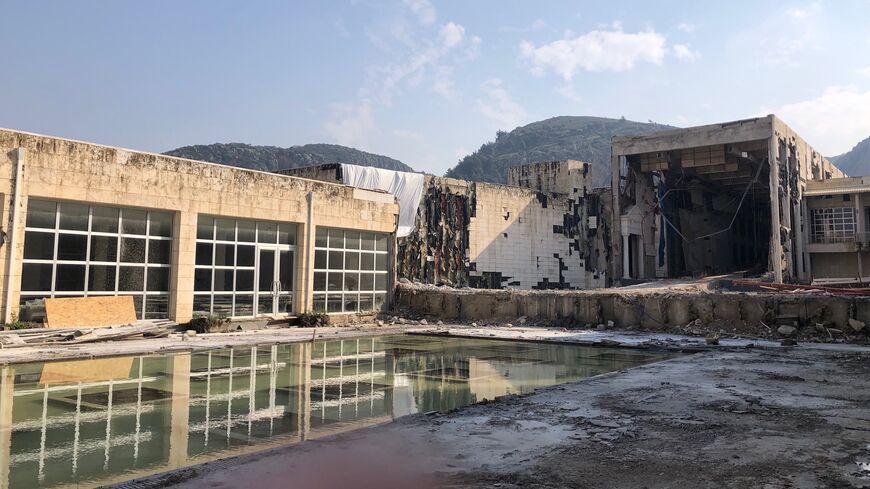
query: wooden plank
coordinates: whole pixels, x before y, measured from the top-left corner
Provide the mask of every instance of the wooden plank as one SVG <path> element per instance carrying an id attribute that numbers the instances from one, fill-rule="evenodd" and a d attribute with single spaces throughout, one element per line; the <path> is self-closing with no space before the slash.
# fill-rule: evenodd
<path id="1" fill-rule="evenodd" d="M 94 297 L 45 299 L 45 307 L 46 311 L 45 326 L 51 328 L 88 327 L 104 327 L 135 323 L 137 319 L 132 296 L 96 296 Z"/>
<path id="2" fill-rule="evenodd" d="M 48 362 L 44 364 L 40 377 L 39 383 L 48 385 L 78 382 L 91 382 L 124 379 L 129 378 L 134 357 L 117 357 L 115 358 L 107 358 L 84 360 L 78 360 L 54 362 Z"/>

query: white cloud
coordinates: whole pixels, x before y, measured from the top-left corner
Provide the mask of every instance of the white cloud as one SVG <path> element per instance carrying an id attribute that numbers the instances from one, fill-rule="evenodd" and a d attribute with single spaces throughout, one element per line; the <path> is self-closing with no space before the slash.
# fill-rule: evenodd
<path id="1" fill-rule="evenodd" d="M 441 27 L 439 35 L 444 46 L 449 49 L 455 47 L 462 42 L 465 32 L 464 27 L 451 21 Z"/>
<path id="2" fill-rule="evenodd" d="M 560 95 L 565 98 L 574 102 L 578 102 L 582 101 L 581 95 L 577 94 L 574 88 L 571 84 L 566 84 L 561 86 L 554 89 L 556 93 Z"/>
<path id="3" fill-rule="evenodd" d="M 820 28 L 820 18 L 824 15 L 823 7 L 818 3 L 813 3 L 800 7 L 794 7 L 787 10 L 785 16 L 777 14 L 764 20 L 760 25 L 752 27 L 749 31 L 743 34 L 744 44 L 756 51 L 764 54 L 764 62 L 773 65 L 780 65 L 795 68 L 800 67 L 805 59 L 809 54 L 823 51 L 823 46 L 827 33 Z M 758 36 L 759 32 L 765 33 L 759 40 Z"/>
<path id="4" fill-rule="evenodd" d="M 510 130 L 518 126 L 526 118 L 526 112 L 523 107 L 511 98 L 500 79 L 495 78 L 487 81 L 483 84 L 483 89 L 487 96 L 487 100 L 478 100 L 477 105 L 480 113 L 495 123 L 499 129 Z"/>
<path id="5" fill-rule="evenodd" d="M 869 66 L 857 70 L 857 73 L 861 75 L 866 77 L 870 77 L 870 66 Z"/>
<path id="6" fill-rule="evenodd" d="M 832 156 L 848 151 L 857 143 L 870 135 L 870 91 L 860 91 L 853 87 L 830 86 L 817 98 L 784 105 L 773 111 L 768 110 L 762 111 L 768 113 L 773 112 L 794 129 L 810 144 L 825 155 Z"/>
<path id="7" fill-rule="evenodd" d="M 373 115 L 373 108 L 370 100 L 365 99 L 357 104 L 333 104 L 332 109 L 338 116 L 338 120 L 325 123 L 325 128 L 328 134 L 339 144 L 362 147 L 374 130 L 375 126 Z"/>
<path id="8" fill-rule="evenodd" d="M 632 69 L 636 64 L 643 62 L 660 65 L 666 54 L 666 40 L 662 35 L 652 31 L 633 33 L 626 33 L 619 28 L 609 31 L 597 30 L 578 36 L 568 35 L 563 39 L 536 47 L 529 41 L 522 41 L 520 48 L 522 57 L 529 60 L 532 66 L 532 73 L 539 76 L 551 70 L 566 80 L 571 80 L 579 71 L 598 72 L 610 71 L 619 72 Z"/>
<path id="9" fill-rule="evenodd" d="M 672 48 L 673 55 L 679 60 L 691 62 L 696 60 L 701 56 L 697 51 L 693 51 L 688 45 L 682 44 L 675 44 Z"/>
<path id="10" fill-rule="evenodd" d="M 691 34 L 695 32 L 696 31 L 696 27 L 693 23 L 681 22 L 677 27 L 680 31 Z"/>
<path id="11" fill-rule="evenodd" d="M 531 26 L 529 27 L 533 30 L 541 29 L 547 26 L 546 22 L 542 19 L 539 18 L 532 22 Z"/>
<path id="12" fill-rule="evenodd" d="M 435 8 L 428 0 L 403 0 L 404 5 L 411 10 L 411 11 L 416 17 L 419 22 L 424 25 L 430 25 L 435 22 L 437 15 Z"/>

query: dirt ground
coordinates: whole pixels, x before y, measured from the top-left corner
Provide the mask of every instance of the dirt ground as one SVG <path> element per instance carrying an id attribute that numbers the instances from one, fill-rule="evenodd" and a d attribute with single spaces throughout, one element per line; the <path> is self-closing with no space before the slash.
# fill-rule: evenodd
<path id="1" fill-rule="evenodd" d="M 336 487 L 395 489 L 408 487 L 657 488 L 799 488 L 870 487 L 870 349 L 839 350 L 806 348 L 761 349 L 757 347 L 704 352 L 545 389 L 529 395 L 508 397 L 441 415 L 418 415 L 402 418 L 393 423 L 190 469 L 150 481 L 178 489 L 254 487 L 260 489 L 303 487 L 309 489 Z"/>

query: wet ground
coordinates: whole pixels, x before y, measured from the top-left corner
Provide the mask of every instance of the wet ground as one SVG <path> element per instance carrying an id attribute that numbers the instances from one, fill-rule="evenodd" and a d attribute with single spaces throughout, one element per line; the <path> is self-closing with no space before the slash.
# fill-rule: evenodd
<path id="1" fill-rule="evenodd" d="M 413 415 L 389 424 L 192 469 L 148 481 L 148 485 L 194 488 L 207 487 L 307 488 L 348 487 L 550 487 L 631 488 L 710 487 L 753 488 L 870 487 L 870 353 L 865 349 L 838 350 L 797 347 L 770 349 L 751 348 L 710 351 L 635 368 L 468 407 L 446 414 Z"/>

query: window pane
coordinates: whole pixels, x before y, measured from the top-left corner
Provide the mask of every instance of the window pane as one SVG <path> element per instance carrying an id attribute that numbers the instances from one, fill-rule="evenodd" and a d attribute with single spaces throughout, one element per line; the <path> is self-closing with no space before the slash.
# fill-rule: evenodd
<path id="1" fill-rule="evenodd" d="M 328 229 L 329 243 L 329 248 L 344 248 L 344 231 L 337 229 Z"/>
<path id="2" fill-rule="evenodd" d="M 326 269 L 326 263 L 327 251 L 323 250 L 315 250 L 315 254 L 314 267 L 316 269 Z"/>
<path id="3" fill-rule="evenodd" d="M 365 291 L 369 291 L 373 290 L 374 286 L 374 273 L 360 273 L 360 290 Z"/>
<path id="4" fill-rule="evenodd" d="M 90 265 L 88 277 L 88 291 L 114 291 L 115 289 L 116 266 L 98 265 Z"/>
<path id="5" fill-rule="evenodd" d="M 238 221 L 238 241 L 249 242 L 254 242 L 255 238 L 256 224 L 251 221 Z"/>
<path id="6" fill-rule="evenodd" d="M 228 244 L 215 244 L 214 266 L 234 266 L 234 245 Z"/>
<path id="7" fill-rule="evenodd" d="M 343 309 L 344 312 L 357 312 L 358 308 L 358 294 L 344 294 L 344 298 Z"/>
<path id="8" fill-rule="evenodd" d="M 279 233 L 279 243 L 291 245 L 295 244 L 296 240 L 296 224 L 280 224 L 278 229 Z"/>
<path id="9" fill-rule="evenodd" d="M 235 309 L 234 316 L 253 316 L 253 295 L 235 295 Z"/>
<path id="10" fill-rule="evenodd" d="M 387 274 L 379 273 L 375 275 L 375 291 L 385 291 L 387 288 Z"/>
<path id="11" fill-rule="evenodd" d="M 122 210 L 122 224 L 121 226 L 123 234 L 129 234 L 146 235 L 146 219 L 147 213 L 145 210 L 135 209 L 125 209 Z"/>
<path id="12" fill-rule="evenodd" d="M 313 291 L 326 291 L 326 272 L 315 272 L 314 276 Z"/>
<path id="13" fill-rule="evenodd" d="M 376 247 L 377 251 L 387 251 L 388 241 L 388 235 L 382 234 L 377 234 L 376 237 Z"/>
<path id="14" fill-rule="evenodd" d="M 142 291 L 144 288 L 144 275 L 145 271 L 144 267 L 121 266 L 119 270 L 118 291 Z"/>
<path id="15" fill-rule="evenodd" d="M 371 233 L 362 233 L 361 238 L 361 249 L 364 250 L 371 250 L 371 251 L 375 250 L 375 235 Z"/>
<path id="16" fill-rule="evenodd" d="M 74 265 L 58 264 L 56 268 L 56 276 L 55 291 L 84 291 L 85 280 L 85 265 Z"/>
<path id="17" fill-rule="evenodd" d="M 374 310 L 381 310 L 383 306 L 385 303 L 386 295 L 382 293 L 376 293 L 375 296 L 375 306 Z"/>
<path id="18" fill-rule="evenodd" d="M 261 243 L 277 243 L 277 224 L 273 223 L 267 223 L 261 222 L 257 224 L 258 232 L 257 241 Z"/>
<path id="19" fill-rule="evenodd" d="M 373 295 L 370 293 L 366 294 L 360 294 L 360 312 L 367 311 L 372 311 L 374 307 Z"/>
<path id="20" fill-rule="evenodd" d="M 213 245 L 210 243 L 196 243 L 196 265 L 212 265 L 212 249 Z"/>
<path id="21" fill-rule="evenodd" d="M 85 261 L 87 254 L 86 250 L 87 244 L 87 235 L 58 234 L 58 245 L 57 260 L 80 261 Z"/>
<path id="22" fill-rule="evenodd" d="M 28 204 L 26 222 L 27 227 L 54 229 L 56 216 L 56 203 L 34 199 L 29 199 Z"/>
<path id="23" fill-rule="evenodd" d="M 211 295 L 194 295 L 193 302 L 193 315 L 203 315 L 210 314 L 211 310 L 210 301 L 211 303 Z"/>
<path id="24" fill-rule="evenodd" d="M 52 283 L 52 264 L 42 264 L 24 263 L 22 267 L 22 280 L 21 287 L 22 291 L 51 291 Z"/>
<path id="25" fill-rule="evenodd" d="M 315 247 L 327 247 L 327 233 L 326 228 L 321 227 L 317 227 L 316 230 L 315 243 Z"/>
<path id="26" fill-rule="evenodd" d="M 32 259 L 53 260 L 54 256 L 54 233 L 37 232 L 31 231 L 25 231 L 24 259 Z"/>
<path id="27" fill-rule="evenodd" d="M 214 291 L 233 291 L 233 278 L 234 274 L 233 270 L 228 270 L 216 269 L 214 272 Z"/>
<path id="28" fill-rule="evenodd" d="M 215 220 L 216 226 L 216 239 L 219 240 L 231 241 L 235 241 L 235 220 L 223 219 L 219 218 Z"/>
<path id="29" fill-rule="evenodd" d="M 172 214 L 163 212 L 152 212 L 149 213 L 149 219 L 150 223 L 149 232 L 151 236 L 172 237 Z"/>
<path id="30" fill-rule="evenodd" d="M 169 297 L 165 295 L 147 295 L 146 297 L 145 319 L 163 319 L 168 318 L 168 307 Z"/>
<path id="31" fill-rule="evenodd" d="M 342 297 L 339 293 L 339 295 L 328 295 L 327 300 L 327 312 L 341 312 L 342 304 Z"/>
<path id="32" fill-rule="evenodd" d="M 387 254 L 379 253 L 375 255 L 375 269 L 378 271 L 387 271 Z"/>
<path id="33" fill-rule="evenodd" d="M 338 270 L 343 269 L 343 252 L 339 251 L 329 251 L 329 257 L 328 268 L 331 270 Z"/>
<path id="34" fill-rule="evenodd" d="M 248 266 L 253 267 L 255 259 L 255 247 L 247 245 L 237 245 L 237 253 L 236 262 L 237 266 Z"/>
<path id="35" fill-rule="evenodd" d="M 117 250 L 118 238 L 116 237 L 104 236 L 91 236 L 90 260 L 94 261 L 113 262 L 117 261 Z"/>
<path id="36" fill-rule="evenodd" d="M 215 295 L 213 298 L 213 314 L 223 317 L 228 317 L 232 315 L 232 305 L 233 297 L 230 293 L 230 295 Z"/>
<path id="37" fill-rule="evenodd" d="M 340 272 L 328 272 L 328 291 L 342 291 L 342 278 L 343 274 Z"/>
<path id="38" fill-rule="evenodd" d="M 214 218 L 207 216 L 198 216 L 197 227 L 197 239 L 206 239 L 210 240 L 214 239 Z"/>
<path id="39" fill-rule="evenodd" d="M 85 204 L 61 203 L 59 209 L 60 218 L 59 225 L 60 229 L 70 230 L 87 231 L 88 227 L 88 212 L 89 206 Z"/>
<path id="40" fill-rule="evenodd" d="M 254 291 L 254 270 L 238 270 L 236 274 L 236 282 L 235 291 Z"/>
<path id="41" fill-rule="evenodd" d="M 359 270 L 359 258 L 360 252 L 346 252 L 345 257 L 345 261 L 344 268 L 347 270 Z"/>
<path id="42" fill-rule="evenodd" d="M 168 292 L 169 290 L 170 268 L 166 267 L 149 267 L 147 271 L 147 291 Z"/>
<path id="43" fill-rule="evenodd" d="M 360 270 L 374 270 L 374 255 L 371 253 L 361 253 L 360 262 L 361 260 L 360 266 Z"/>
<path id="44" fill-rule="evenodd" d="M 171 240 L 153 240 L 149 240 L 148 251 L 148 259 L 149 263 L 162 264 L 170 264 L 171 260 Z"/>
<path id="45" fill-rule="evenodd" d="M 121 262 L 132 263 L 145 263 L 145 239 L 135 238 L 131 238 L 121 237 L 121 249 L 120 258 Z"/>
<path id="46" fill-rule="evenodd" d="M 95 232 L 118 233 L 119 212 L 119 208 L 97 207 L 92 207 L 92 217 L 91 230 Z"/>
<path id="47" fill-rule="evenodd" d="M 349 272 L 345 274 L 344 280 L 345 280 L 344 286 L 344 290 L 349 291 L 359 291 L 359 273 L 351 273 Z"/>
<path id="48" fill-rule="evenodd" d="M 314 295 L 314 312 L 326 312 L 326 295 Z"/>
<path id="49" fill-rule="evenodd" d="M 194 282 L 194 291 L 211 291 L 212 269 L 201 269 L 197 268 L 199 269 L 195 269 Z"/>
<path id="50" fill-rule="evenodd" d="M 357 250 L 360 248 L 360 231 L 346 231 L 346 241 L 345 245 L 346 249 L 350 249 Z"/>

